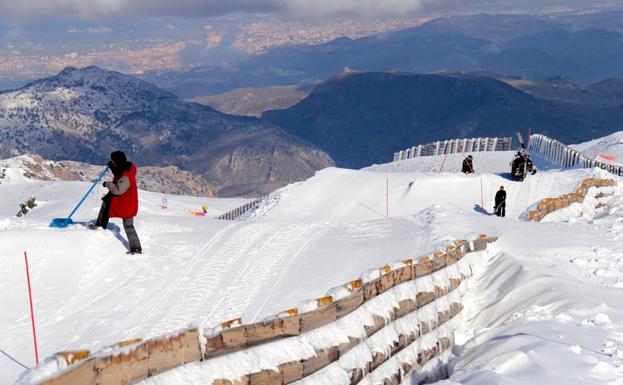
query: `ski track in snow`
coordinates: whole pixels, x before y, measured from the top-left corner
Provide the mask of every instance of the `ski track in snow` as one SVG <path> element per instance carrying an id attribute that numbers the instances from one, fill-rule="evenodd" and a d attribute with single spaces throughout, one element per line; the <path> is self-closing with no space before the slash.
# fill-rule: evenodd
<path id="1" fill-rule="evenodd" d="M 179 294 L 179 291 L 183 289 L 182 281 L 186 279 L 200 259 L 205 257 L 209 249 L 222 238 L 227 231 L 237 224 L 233 223 L 223 228 L 204 244 L 180 274 L 167 287 L 164 294 L 150 310 L 149 309 L 137 326 L 130 330 L 129 335 L 136 333 L 143 328 L 149 322 L 155 322 L 153 318 L 159 318 L 157 312 L 161 309 L 164 302 L 170 299 L 172 295 Z"/>
<path id="2" fill-rule="evenodd" d="M 274 282 L 273 287 L 278 283 L 279 267 L 295 260 L 300 253 L 313 239 L 313 234 L 317 231 L 314 227 L 307 225 L 282 224 L 274 227 L 272 236 L 263 239 L 260 246 L 249 252 L 247 264 L 239 270 L 231 282 L 212 297 L 213 302 L 209 302 L 208 309 L 213 309 L 207 316 L 199 318 L 204 325 L 234 318 L 241 316 L 242 311 L 248 314 L 254 311 L 247 309 L 257 294 L 265 292 L 264 288 L 273 278 Z M 253 321 L 262 310 L 262 305 L 252 318 L 246 321 Z M 266 297 L 266 301 L 270 299 L 270 293 Z"/>
<path id="3" fill-rule="evenodd" d="M 173 288 L 169 290 L 165 300 L 161 302 L 160 306 L 167 306 L 168 310 L 166 316 L 156 321 L 150 329 L 149 336 L 153 336 L 170 332 L 197 323 L 199 317 L 210 309 L 211 298 L 218 295 L 218 288 L 222 285 L 226 285 L 229 278 L 228 270 L 238 270 L 239 260 L 244 259 L 250 248 L 269 231 L 268 227 L 262 224 L 236 224 L 217 234 L 213 242 L 209 242 L 196 257 L 195 261 L 202 259 L 206 260 L 197 270 L 193 269 L 194 263 L 190 264 L 186 272 L 178 279 Z"/>

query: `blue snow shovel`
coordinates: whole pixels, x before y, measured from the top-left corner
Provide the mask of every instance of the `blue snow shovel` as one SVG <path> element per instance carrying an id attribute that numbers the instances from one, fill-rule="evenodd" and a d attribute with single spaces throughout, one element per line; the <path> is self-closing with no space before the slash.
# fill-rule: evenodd
<path id="1" fill-rule="evenodd" d="M 101 180 L 104 176 L 108 170 L 108 166 L 106 166 L 104 170 L 100 173 L 89 189 L 72 211 L 67 218 L 53 218 L 49 226 L 49 227 L 56 228 L 64 228 L 74 223 L 71 218 L 86 199 L 90 194 L 95 187 Z"/>

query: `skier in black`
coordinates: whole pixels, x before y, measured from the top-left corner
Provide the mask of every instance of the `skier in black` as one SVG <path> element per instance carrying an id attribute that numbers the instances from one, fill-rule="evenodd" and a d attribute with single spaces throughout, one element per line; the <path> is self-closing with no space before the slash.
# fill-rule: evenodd
<path id="1" fill-rule="evenodd" d="M 462 169 L 461 171 L 466 174 L 474 174 L 473 161 L 472 155 L 468 155 L 463 161 L 462 165 Z"/>
<path id="2" fill-rule="evenodd" d="M 505 204 L 506 196 L 506 191 L 504 190 L 504 186 L 501 186 L 499 192 L 498 190 L 495 196 L 495 202 L 494 213 L 499 217 L 505 217 L 505 210 L 506 202 Z"/>

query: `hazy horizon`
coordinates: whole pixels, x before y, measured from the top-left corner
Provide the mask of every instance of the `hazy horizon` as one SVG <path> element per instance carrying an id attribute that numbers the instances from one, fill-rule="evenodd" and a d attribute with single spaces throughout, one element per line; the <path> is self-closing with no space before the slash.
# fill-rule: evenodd
<path id="1" fill-rule="evenodd" d="M 148 71 L 181 70 L 197 66 L 236 62 L 281 45 L 320 44 L 343 36 L 354 38 L 413 27 L 437 17 L 487 13 L 564 15 L 590 13 L 623 8 L 623 1 L 529 1 L 387 0 L 382 2 L 367 0 L 324 0 L 311 3 L 304 0 L 237 0 L 225 2 L 218 0 L 182 0 L 172 3 L 162 0 L 96 0 L 86 3 L 81 0 L 61 0 L 49 1 L 31 0 L 12 2 L 2 0 L 0 4 L 0 89 L 15 88 L 32 79 L 54 74 L 69 66 L 82 67 L 93 65 L 130 74 L 139 75 Z"/>

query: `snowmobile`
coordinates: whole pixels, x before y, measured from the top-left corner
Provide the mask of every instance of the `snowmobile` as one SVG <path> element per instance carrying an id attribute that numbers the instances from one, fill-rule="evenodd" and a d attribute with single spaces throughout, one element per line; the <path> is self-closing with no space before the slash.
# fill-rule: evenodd
<path id="1" fill-rule="evenodd" d="M 526 149 L 526 146 L 523 137 L 520 133 L 517 133 L 517 136 L 521 145 L 521 147 L 515 155 L 510 163 L 511 169 L 511 176 L 513 181 L 523 181 L 528 174 L 534 175 L 537 171 L 536 167 L 534 167 L 533 163 Z"/>
<path id="2" fill-rule="evenodd" d="M 521 148 L 514 157 L 510 164 L 511 168 L 512 181 L 523 181 L 528 174 L 534 175 L 537 171 L 532 162 L 529 155 Z"/>

